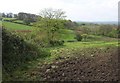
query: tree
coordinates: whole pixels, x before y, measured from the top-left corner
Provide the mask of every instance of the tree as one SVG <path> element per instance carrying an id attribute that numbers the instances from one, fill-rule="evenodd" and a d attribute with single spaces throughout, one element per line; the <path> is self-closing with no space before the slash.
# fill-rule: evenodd
<path id="1" fill-rule="evenodd" d="M 30 20 L 27 18 L 23 20 L 24 24 L 29 25 L 30 24 Z"/>
<path id="2" fill-rule="evenodd" d="M 66 28 L 70 29 L 74 29 L 79 25 L 75 22 L 70 21 L 72 20 L 66 20 L 65 24 L 64 24 Z"/>
<path id="3" fill-rule="evenodd" d="M 23 20 L 25 17 L 25 13 L 21 12 L 19 13 L 18 14 L 18 18 L 19 20 Z"/>
<path id="4" fill-rule="evenodd" d="M 84 41 L 86 41 L 88 36 L 87 34 L 82 34 L 82 37 Z"/>
<path id="5" fill-rule="evenodd" d="M 13 16 L 13 13 L 7 13 L 7 17 L 10 18 L 14 17 Z"/>
<path id="6" fill-rule="evenodd" d="M 35 27 L 36 26 L 39 28 L 45 29 L 43 30 L 46 32 L 48 41 L 50 44 L 52 40 L 52 42 L 58 40 L 59 40 L 59 29 L 64 27 L 64 23 L 63 23 L 66 16 L 63 14 L 65 14 L 62 10 L 58 9 L 59 10 L 54 10 L 50 8 L 51 9 L 45 9 L 40 12 L 40 15 L 37 22 L 35 23 Z"/>
<path id="7" fill-rule="evenodd" d="M 81 33 L 79 34 L 89 34 L 91 32 L 90 28 L 85 26 L 82 26 L 75 29 L 79 32 Z"/>
<path id="8" fill-rule="evenodd" d="M 0 21 L 2 21 L 2 13 L 0 13 Z"/>
<path id="9" fill-rule="evenodd" d="M 2 13 L 2 17 L 6 17 L 5 13 Z"/>
<path id="10" fill-rule="evenodd" d="M 99 34 L 105 36 L 109 35 L 107 34 L 109 33 L 113 30 L 113 26 L 109 25 L 101 25 L 99 28 Z"/>
<path id="11" fill-rule="evenodd" d="M 65 16 L 65 12 L 60 9 L 55 9 L 49 8 L 47 9 L 41 10 L 40 15 L 41 17 L 51 19 L 63 19 L 67 16 Z"/>
<path id="12" fill-rule="evenodd" d="M 25 24 L 30 24 L 31 22 L 35 22 L 37 17 L 37 15 L 33 14 L 26 13 L 20 12 L 20 14 L 19 12 L 17 17 L 19 20 L 23 20 Z"/>
<path id="13" fill-rule="evenodd" d="M 76 37 L 77 41 L 81 41 L 82 40 L 82 36 L 81 35 L 77 33 L 75 39 Z"/>
<path id="14" fill-rule="evenodd" d="M 14 18 L 17 18 L 19 16 L 16 14 L 14 14 Z"/>

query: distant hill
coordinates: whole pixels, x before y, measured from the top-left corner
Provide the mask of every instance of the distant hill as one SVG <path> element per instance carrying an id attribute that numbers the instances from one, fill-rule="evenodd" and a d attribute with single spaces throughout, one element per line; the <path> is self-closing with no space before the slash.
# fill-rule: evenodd
<path id="1" fill-rule="evenodd" d="M 114 25 L 112 24 L 118 25 L 118 21 L 99 21 L 93 22 L 89 22 L 85 21 L 87 22 L 77 21 L 79 23 L 86 23 L 99 24 L 109 24 Z"/>
<path id="2" fill-rule="evenodd" d="M 107 21 L 103 22 L 93 22 L 91 23 L 102 24 L 113 24 L 118 25 L 118 22 L 116 21 Z"/>

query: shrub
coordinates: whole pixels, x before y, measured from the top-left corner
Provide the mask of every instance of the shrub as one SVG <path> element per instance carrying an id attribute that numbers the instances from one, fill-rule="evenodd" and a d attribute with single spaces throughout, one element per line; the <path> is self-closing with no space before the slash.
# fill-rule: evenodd
<path id="1" fill-rule="evenodd" d="M 76 40 L 69 40 L 66 42 L 76 42 Z"/>
<path id="2" fill-rule="evenodd" d="M 76 39 L 78 40 L 76 41 L 81 41 L 82 40 L 82 36 L 80 34 L 76 34 L 75 40 Z"/>
<path id="3" fill-rule="evenodd" d="M 23 20 L 24 24 L 29 25 L 30 24 L 30 20 L 29 19 L 25 19 Z"/>
<path id="4" fill-rule="evenodd" d="M 5 72 L 6 74 L 6 72 L 9 73 L 13 72 L 15 69 L 21 66 L 25 63 L 32 60 L 37 58 L 40 57 L 44 57 L 48 55 L 48 53 L 43 50 L 36 48 L 38 47 L 34 45 L 26 42 L 21 38 L 18 36 L 5 30 L 4 28 L 2 31 L 2 54 L 3 54 L 2 58 L 3 68 Z"/>
<path id="5" fill-rule="evenodd" d="M 51 46 L 59 46 L 64 44 L 64 41 L 62 40 L 50 40 L 50 42 L 49 42 Z"/>
<path id="6" fill-rule="evenodd" d="M 118 36 L 118 31 L 117 30 L 113 30 L 107 34 L 108 37 L 117 38 Z"/>
<path id="7" fill-rule="evenodd" d="M 82 38 L 84 39 L 85 42 L 87 40 L 88 36 L 87 34 L 82 34 Z"/>
<path id="8" fill-rule="evenodd" d="M 8 22 L 12 22 L 17 20 L 18 19 L 14 19 L 4 18 L 3 20 Z"/>

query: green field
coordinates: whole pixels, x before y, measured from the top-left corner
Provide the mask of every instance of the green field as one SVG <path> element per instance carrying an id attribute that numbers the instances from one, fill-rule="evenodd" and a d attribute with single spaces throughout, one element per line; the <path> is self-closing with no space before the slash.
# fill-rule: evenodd
<path id="1" fill-rule="evenodd" d="M 3 25 L 3 26 L 9 30 L 32 30 L 34 28 L 31 26 L 29 26 L 15 23 L 9 22 L 5 22 L 4 20 Z M 64 39 L 65 41 L 70 40 L 76 40 L 74 38 L 75 36 L 74 31 L 65 29 L 61 29 L 59 32 L 61 33 L 61 39 Z"/>
<path id="2" fill-rule="evenodd" d="M 79 50 L 90 48 L 98 48 L 103 49 L 109 47 L 113 47 L 111 46 L 116 47 L 118 46 L 118 41 L 112 41 L 108 42 L 102 41 L 95 41 L 91 42 L 66 42 L 64 45 L 64 46 L 53 48 L 55 47 L 51 48 L 50 49 L 51 53 L 54 55 L 59 56 L 57 55 L 62 56 L 64 55 L 65 58 L 67 55 L 71 55 L 74 51 Z M 85 52 L 85 51 L 86 50 L 82 51 Z"/>
<path id="3" fill-rule="evenodd" d="M 16 20 L 16 18 L 3 18 L 3 20 Z"/>
<path id="4" fill-rule="evenodd" d="M 12 22 L 21 23 L 25 23 L 21 20 L 16 20 Z"/>
<path id="5" fill-rule="evenodd" d="M 9 30 L 31 30 L 33 27 L 25 25 L 13 23 L 11 22 L 5 22 L 5 21 L 1 24 L 3 24 L 3 26 Z"/>
<path id="6" fill-rule="evenodd" d="M 113 45 L 117 45 L 118 44 L 117 40 L 115 43 L 114 41 L 112 42 L 98 41 L 95 41 L 91 42 L 75 42 L 69 43 L 65 43 L 66 47 L 71 48 L 77 48 L 90 47 L 97 47 L 102 46 Z"/>
<path id="7" fill-rule="evenodd" d="M 76 40 L 74 38 L 75 36 L 74 31 L 65 29 L 61 29 L 60 31 L 61 35 L 61 38 L 65 40 L 65 41 L 72 40 Z"/>
<path id="8" fill-rule="evenodd" d="M 0 24 L 1 24 L 6 28 L 9 30 L 32 30 L 33 28 L 33 26 L 31 26 L 20 24 L 9 22 L 5 22 L 7 21 L 1 22 L 0 20 Z M 75 36 L 75 32 L 73 30 L 65 29 L 60 29 L 59 32 L 61 35 L 60 34 L 61 38 L 62 39 L 65 41 L 76 41 Z M 89 35 L 87 39 L 86 40 L 82 40 L 83 42 L 86 41 L 88 42 L 93 41 L 113 41 L 117 39 L 113 38 L 106 37 L 94 35 Z M 23 21 L 18 21 L 21 22 Z"/>

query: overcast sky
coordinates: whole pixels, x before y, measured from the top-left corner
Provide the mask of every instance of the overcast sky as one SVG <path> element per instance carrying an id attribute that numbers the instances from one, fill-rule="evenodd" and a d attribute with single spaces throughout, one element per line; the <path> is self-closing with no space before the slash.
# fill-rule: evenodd
<path id="1" fill-rule="evenodd" d="M 37 14 L 41 11 L 39 10 L 46 8 L 61 9 L 66 12 L 67 19 L 70 19 L 74 21 L 117 21 L 118 19 L 118 1 L 120 0 L 1 0 L 0 3 L 1 3 L 0 6 L 0 12 L 13 12 L 11 13 L 25 12 L 30 13 Z"/>

